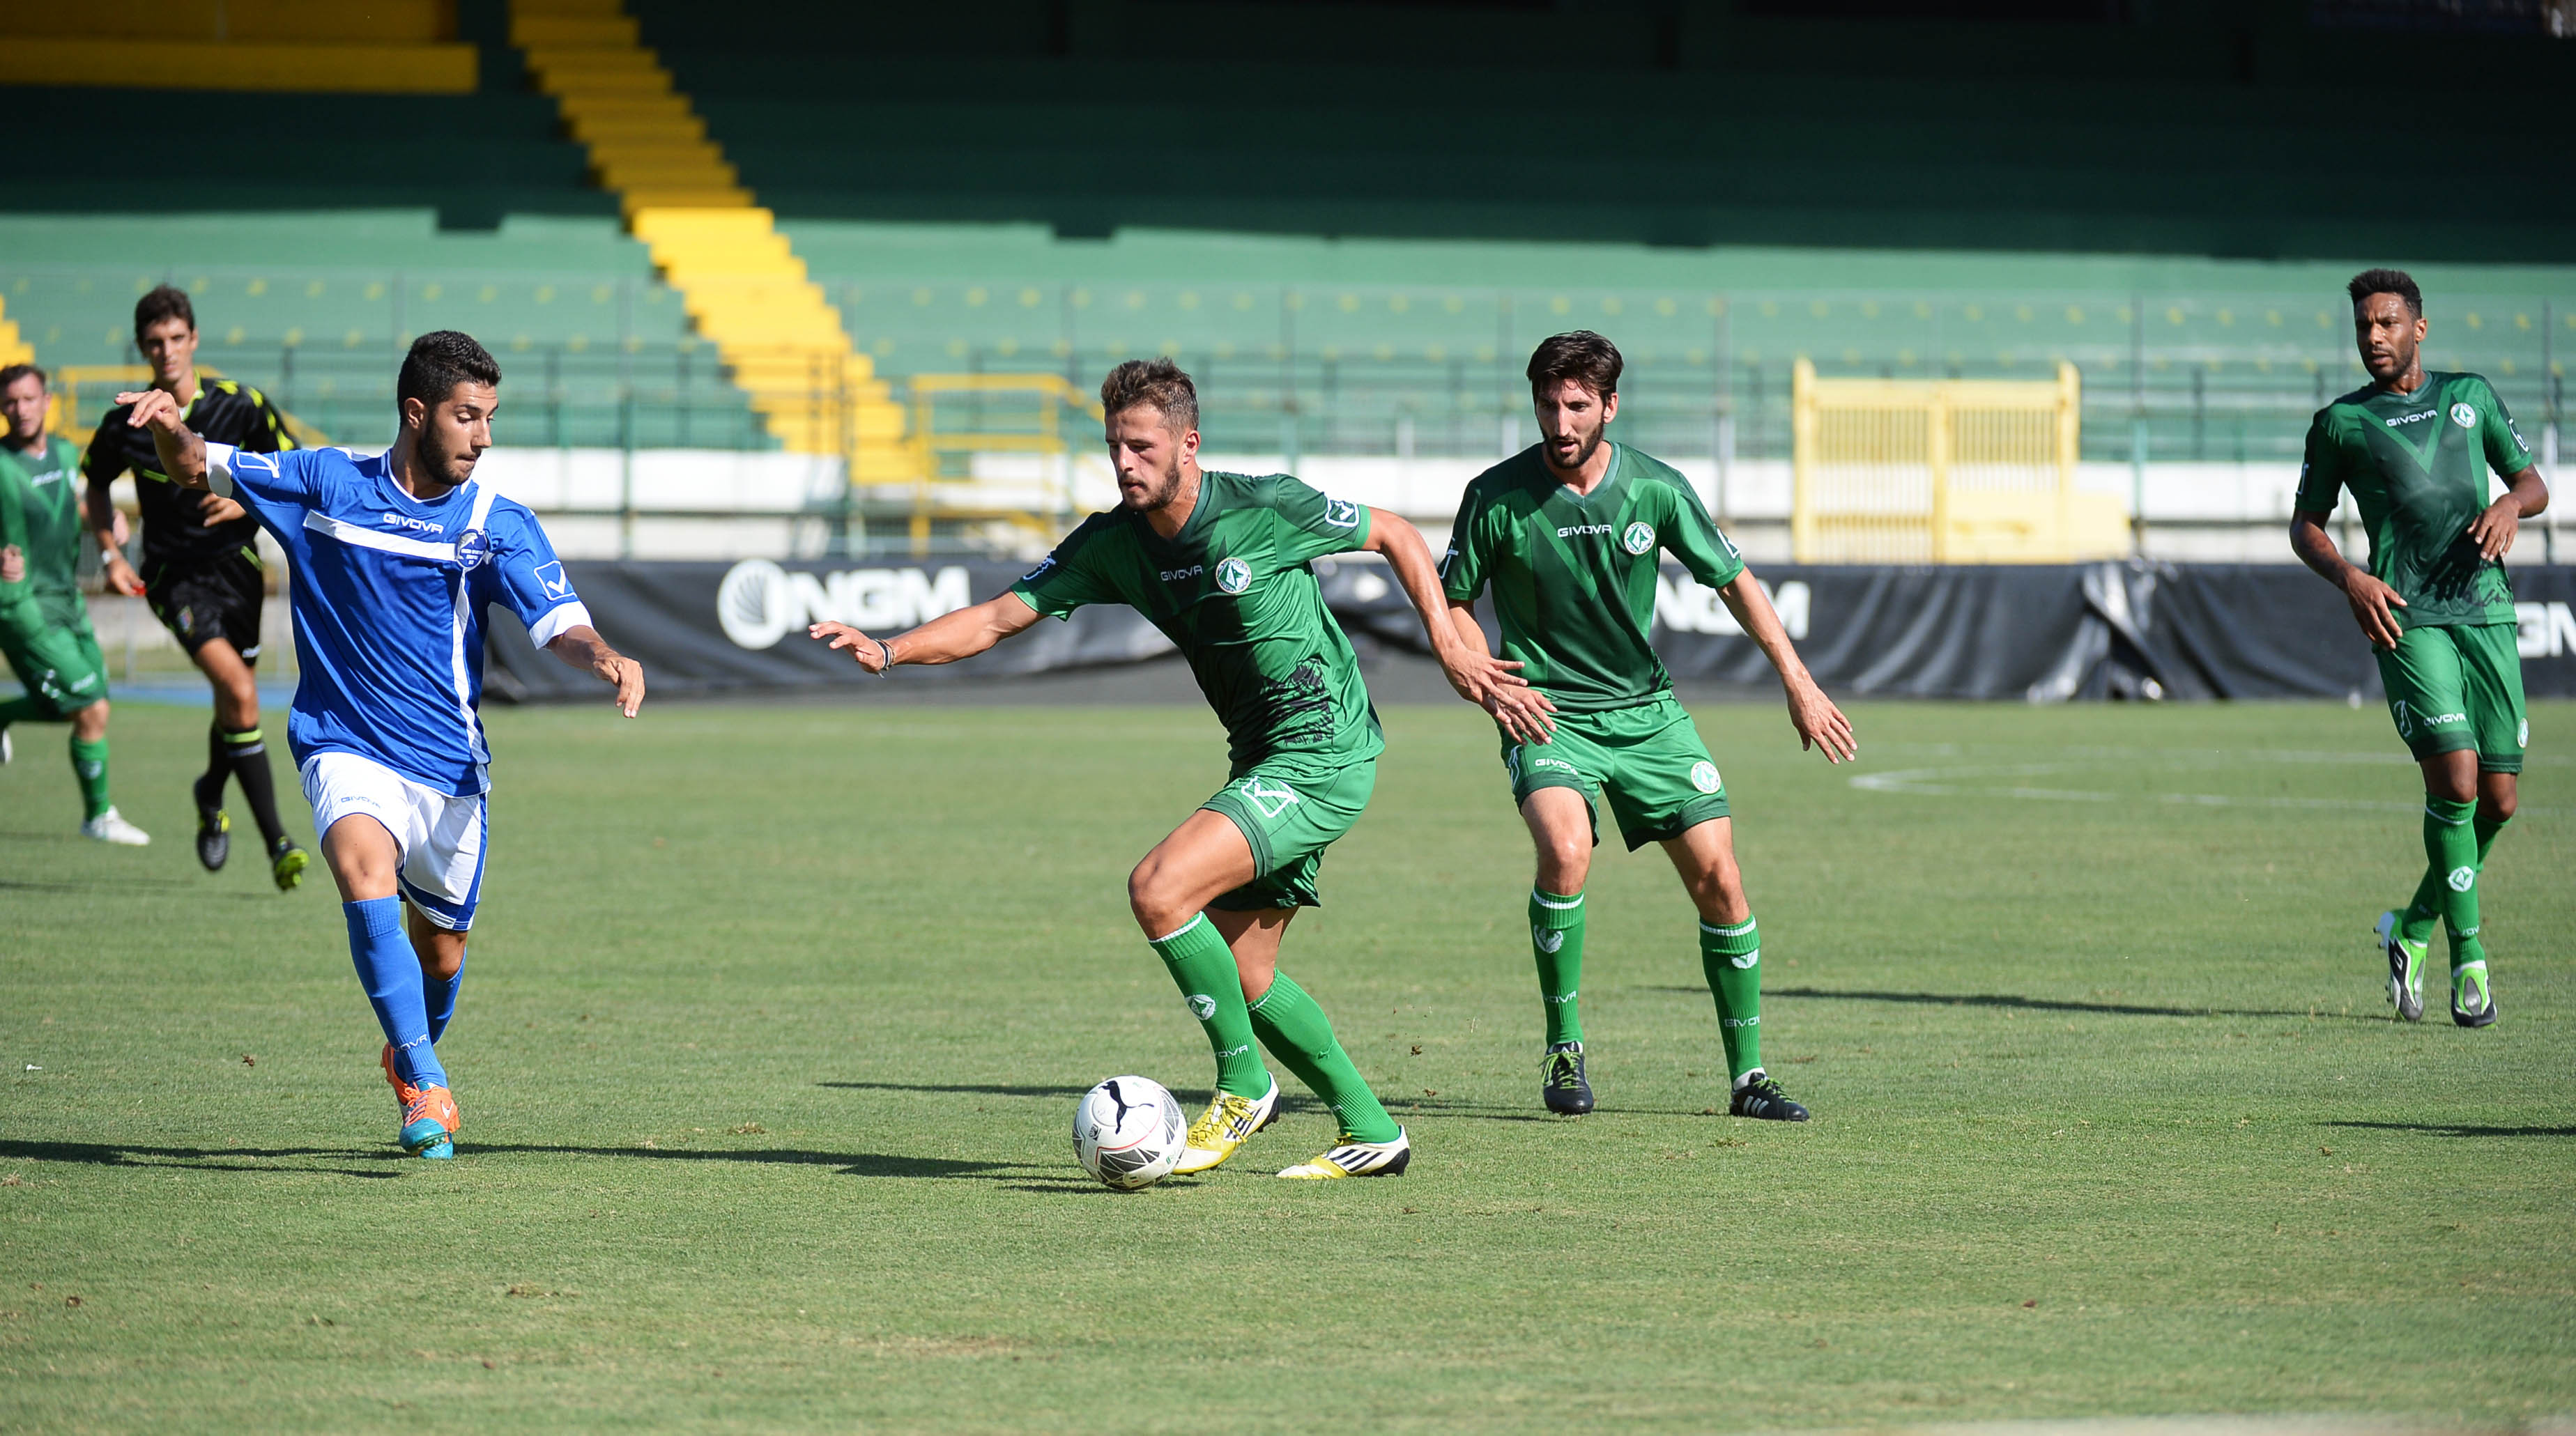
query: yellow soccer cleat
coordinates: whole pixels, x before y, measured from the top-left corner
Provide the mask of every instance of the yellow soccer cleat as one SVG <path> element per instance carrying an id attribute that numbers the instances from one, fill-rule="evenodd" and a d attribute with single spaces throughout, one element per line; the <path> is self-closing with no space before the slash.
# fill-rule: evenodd
<path id="1" fill-rule="evenodd" d="M 1277 1174 L 1280 1178 L 1296 1180 L 1325 1180 L 1352 1177 L 1390 1177 L 1402 1174 L 1409 1164 L 1411 1152 L 1408 1134 L 1400 1127 L 1397 1137 L 1390 1143 L 1365 1143 L 1346 1140 L 1308 1161 L 1282 1170 Z"/>
<path id="2" fill-rule="evenodd" d="M 1230 1159 L 1251 1136 L 1276 1119 L 1280 1092 L 1274 1075 L 1265 1094 L 1256 1100 L 1219 1092 L 1201 1117 L 1188 1128 L 1185 1151 L 1171 1175 L 1188 1175 L 1213 1169 Z"/>

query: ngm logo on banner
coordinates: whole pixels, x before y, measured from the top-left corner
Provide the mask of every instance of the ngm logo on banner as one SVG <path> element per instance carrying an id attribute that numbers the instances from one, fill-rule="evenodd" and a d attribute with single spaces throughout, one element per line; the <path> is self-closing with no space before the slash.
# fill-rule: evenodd
<path id="1" fill-rule="evenodd" d="M 837 621 L 877 634 L 905 629 L 972 604 L 968 569 L 957 566 L 943 567 L 933 575 L 920 568 L 846 570 L 832 573 L 790 572 L 769 559 L 748 559 L 734 565 L 720 582 L 716 600 L 717 616 L 727 638 L 740 648 L 763 651 L 814 622 Z"/>

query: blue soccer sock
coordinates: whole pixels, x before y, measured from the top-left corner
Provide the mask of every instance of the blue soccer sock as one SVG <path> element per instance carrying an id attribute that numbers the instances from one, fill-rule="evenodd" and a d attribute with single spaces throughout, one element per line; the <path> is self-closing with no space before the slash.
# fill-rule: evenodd
<path id="1" fill-rule="evenodd" d="M 434 1051 L 420 962 L 403 931 L 400 898 L 391 897 L 343 903 L 354 965 L 387 1040 L 395 1049 L 396 1072 L 415 1088 L 445 1087 L 448 1079 Z"/>
<path id="2" fill-rule="evenodd" d="M 443 981 L 424 976 L 429 1037 L 433 1044 L 442 1040 L 456 1009 L 464 968 L 464 955 L 460 954 L 458 970 Z"/>

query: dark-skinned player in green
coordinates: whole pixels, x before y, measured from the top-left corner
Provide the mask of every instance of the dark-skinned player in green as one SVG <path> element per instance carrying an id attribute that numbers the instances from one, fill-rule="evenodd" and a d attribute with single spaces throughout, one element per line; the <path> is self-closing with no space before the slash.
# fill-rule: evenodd
<path id="1" fill-rule="evenodd" d="M 2426 796 L 2422 835 L 2427 865 L 2411 902 L 2380 917 L 2376 938 L 2388 965 L 2388 995 L 2402 1021 L 2421 1020 L 2423 971 L 2435 922 L 2448 930 L 2453 1021 L 2464 1028 L 2490 1025 L 2498 1017 L 2481 932 L 2479 886 L 2490 848 L 2513 816 L 2528 737 L 2513 598 L 2502 564 L 2523 520 L 2544 512 L 2549 498 L 2544 477 L 2487 379 L 2472 373 L 2427 372 L 2419 351 L 2428 329 L 2419 287 L 2402 271 L 2375 268 L 2350 280 L 2357 347 L 2373 382 L 2319 410 L 2312 423 L 2289 536 L 2295 554 L 2341 591 L 2376 655 L 2396 729 L 2422 770 Z M 2372 539 L 2367 569 L 2345 560 L 2325 527 L 2346 489 Z M 2502 478 L 2505 491 L 2490 500 L 2489 470 Z"/>
<path id="2" fill-rule="evenodd" d="M 0 368 L 0 418 L 6 418 L 6 437 L 0 437 L 0 653 L 26 689 L 23 697 L 0 701 L 0 764 L 11 760 L 10 726 L 25 722 L 66 722 L 70 727 L 70 760 L 85 812 L 80 832 L 91 839 L 135 847 L 148 844 L 149 836 L 119 815 L 109 796 L 107 731 L 110 712 L 106 666 L 76 580 L 83 526 L 77 479 L 81 451 L 67 440 L 47 434 L 48 393 L 45 372 L 25 363 Z"/>
<path id="3" fill-rule="evenodd" d="M 1503 764 L 1536 850 L 1536 876 L 1527 911 L 1547 1030 L 1540 1091 L 1548 1109 L 1568 1116 L 1593 1110 L 1578 1004 L 1586 922 L 1584 891 L 1605 798 L 1628 849 L 1660 843 L 1698 911 L 1698 945 L 1732 1079 L 1731 1115 L 1801 1122 L 1809 1116 L 1763 1069 L 1760 1046 L 1760 935 L 1733 851 L 1728 801 L 1721 777 L 1650 643 L 1661 557 L 1668 553 L 1719 596 L 1780 675 L 1795 732 L 1835 764 L 1856 755 L 1851 725 L 1810 677 L 1761 587 L 1682 474 L 1606 435 L 1617 414 L 1622 357 L 1606 337 L 1579 330 L 1543 341 L 1526 367 L 1542 441 L 1478 476 L 1464 495 L 1442 571 L 1456 631 L 1477 652 L 1486 648 L 1472 605 L 1491 586 L 1504 654 L 1531 685 L 1525 707 L 1518 692 L 1488 705 L 1502 730 Z"/>
<path id="4" fill-rule="evenodd" d="M 1277 966 L 1280 941 L 1299 907 L 1317 904 L 1316 876 L 1324 849 L 1357 820 L 1372 790 L 1382 735 L 1348 640 L 1325 606 L 1310 562 L 1331 553 L 1380 553 L 1421 616 L 1436 657 L 1461 696 L 1490 705 L 1527 688 L 1511 670 L 1453 632 L 1427 544 L 1402 518 L 1322 494 L 1293 478 L 1203 471 L 1198 464 L 1197 399 L 1189 377 L 1167 360 L 1122 363 L 1101 386 L 1106 435 L 1121 494 L 1118 508 L 1090 517 L 1009 592 L 881 640 L 841 623 L 816 623 L 809 632 L 877 674 L 898 665 L 951 663 L 1089 603 L 1133 606 L 1176 644 L 1230 736 L 1230 780 L 1132 869 L 1128 886 L 1132 913 L 1206 1033 L 1217 1060 L 1216 1096 L 1190 1132 L 1176 1175 L 1207 1171 L 1224 1162 L 1275 1115 L 1279 1088 L 1255 1047 L 1268 1049 L 1334 1110 L 1338 1139 L 1320 1155 L 1278 1173 L 1293 1180 L 1399 1175 L 1410 1161 L 1410 1136 L 1388 1116 L 1338 1042 L 1320 1005 Z"/>

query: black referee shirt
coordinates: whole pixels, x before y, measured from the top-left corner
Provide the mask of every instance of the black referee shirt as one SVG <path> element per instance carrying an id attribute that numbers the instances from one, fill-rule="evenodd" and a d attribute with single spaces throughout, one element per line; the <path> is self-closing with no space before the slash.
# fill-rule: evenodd
<path id="1" fill-rule="evenodd" d="M 187 566 L 225 557 L 252 547 L 259 527 L 249 515 L 213 525 L 202 522 L 202 511 L 211 495 L 178 487 L 158 470 L 159 458 L 149 429 L 129 426 L 130 404 L 110 408 L 93 435 L 81 468 L 91 483 L 105 483 L 130 469 L 136 477 L 137 500 L 143 523 L 143 573 L 147 580 L 165 566 Z M 276 452 L 296 447 L 284 431 L 282 415 L 256 388 L 199 375 L 197 397 L 181 411 L 184 423 L 204 440 L 254 452 Z"/>

